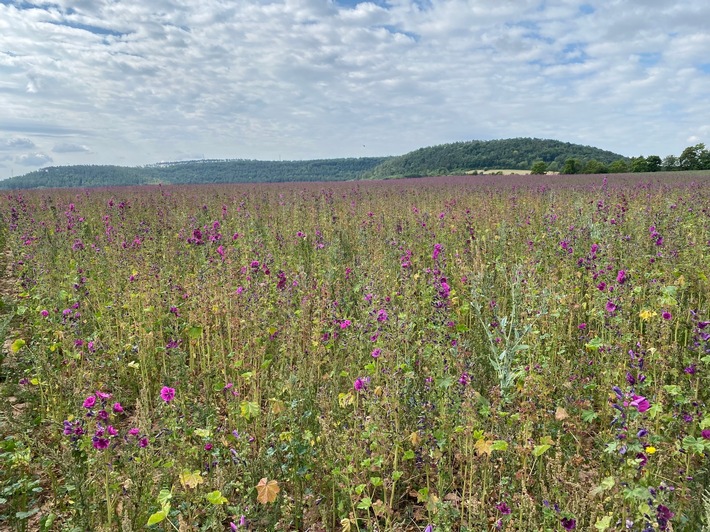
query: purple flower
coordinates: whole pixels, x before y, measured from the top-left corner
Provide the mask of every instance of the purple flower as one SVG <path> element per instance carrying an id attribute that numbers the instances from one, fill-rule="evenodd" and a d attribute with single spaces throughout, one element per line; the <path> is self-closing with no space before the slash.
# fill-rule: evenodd
<path id="1" fill-rule="evenodd" d="M 135 428 L 132 428 L 128 431 L 129 435 L 136 436 L 140 433 L 140 430 L 138 428 L 134 427 Z"/>
<path id="2" fill-rule="evenodd" d="M 148 438 L 146 437 L 144 437 L 139 440 L 139 447 L 144 448 L 148 446 Z"/>
<path id="3" fill-rule="evenodd" d="M 670 312 L 666 311 L 665 310 L 662 314 L 662 318 L 665 320 L 669 320 L 672 318 L 672 314 Z"/>
<path id="4" fill-rule="evenodd" d="M 98 412 L 97 417 L 103 421 L 104 421 L 108 420 L 109 416 L 105 409 L 104 411 L 103 409 Z"/>
<path id="5" fill-rule="evenodd" d="M 637 408 L 638 412 L 642 413 L 650 409 L 650 403 L 645 397 L 637 395 L 633 395 L 633 399 L 630 403 L 630 406 Z"/>
<path id="6" fill-rule="evenodd" d="M 48 310 L 44 309 L 40 312 L 40 313 L 42 317 L 46 317 L 45 318 L 49 316 L 49 314 Z"/>
<path id="7" fill-rule="evenodd" d="M 113 404 L 113 411 L 116 413 L 122 413 L 125 411 L 119 401 Z"/>
<path id="8" fill-rule="evenodd" d="M 505 515 L 509 515 L 511 513 L 511 509 L 509 507 L 505 502 L 501 502 L 495 506 L 498 511 L 502 513 L 501 514 Z"/>
<path id="9" fill-rule="evenodd" d="M 381 349 L 377 348 L 372 351 L 371 356 L 374 358 L 378 358 L 381 354 Z"/>
<path id="10" fill-rule="evenodd" d="M 160 395 L 163 400 L 167 403 L 171 402 L 174 399 L 175 395 L 175 390 L 176 389 L 165 386 L 161 389 Z"/>
<path id="11" fill-rule="evenodd" d="M 442 245 L 440 244 L 436 244 L 435 243 L 434 248 L 432 255 L 432 259 L 435 261 L 437 260 L 442 250 Z"/>
<path id="12" fill-rule="evenodd" d="M 104 450 L 108 448 L 109 444 L 109 440 L 105 438 L 95 437 L 94 436 L 92 444 L 95 449 L 100 450 Z"/>
<path id="13" fill-rule="evenodd" d="M 385 309 L 380 309 L 377 314 L 377 321 L 380 322 L 384 322 L 388 320 L 388 315 Z"/>
<path id="14" fill-rule="evenodd" d="M 563 517 L 561 520 L 561 524 L 564 529 L 567 530 L 574 530 L 576 527 L 576 519 L 572 518 Z"/>
<path id="15" fill-rule="evenodd" d="M 597 289 L 601 291 L 605 290 L 606 286 L 606 283 L 602 281 L 596 285 Z"/>
<path id="16" fill-rule="evenodd" d="M 695 364 L 691 364 L 691 365 L 685 368 L 684 371 L 687 374 L 692 375 L 696 373 L 697 371 Z"/>
<path id="17" fill-rule="evenodd" d="M 87 397 L 83 403 L 83 407 L 89 409 L 91 409 L 96 403 L 96 397 L 93 395 Z"/>
<path id="18" fill-rule="evenodd" d="M 425 529 L 424 532 L 433 532 L 433 525 L 429 524 Z"/>
<path id="19" fill-rule="evenodd" d="M 112 394 L 105 392 L 97 391 L 96 394 L 100 399 L 104 400 L 108 399 L 112 397 Z"/>
<path id="20" fill-rule="evenodd" d="M 606 307 L 607 312 L 612 313 L 613 313 L 617 310 L 617 306 L 611 301 L 610 300 L 606 302 Z"/>
<path id="21" fill-rule="evenodd" d="M 703 439 L 710 440 L 710 429 L 705 429 L 701 431 L 701 436 Z"/>
<path id="22" fill-rule="evenodd" d="M 354 382 L 353 387 L 355 391 L 361 391 L 364 387 L 364 380 L 358 377 Z"/>
<path id="23" fill-rule="evenodd" d="M 111 436 L 116 436 L 118 433 L 116 429 L 111 425 L 108 425 L 106 429 L 107 433 Z"/>
<path id="24" fill-rule="evenodd" d="M 206 443 L 204 446 L 204 450 L 207 451 L 208 451 L 212 450 L 213 446 L 211 443 Z"/>

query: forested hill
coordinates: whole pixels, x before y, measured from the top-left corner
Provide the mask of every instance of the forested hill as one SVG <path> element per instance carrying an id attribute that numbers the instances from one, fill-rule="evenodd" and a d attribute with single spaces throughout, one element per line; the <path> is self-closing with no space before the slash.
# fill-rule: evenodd
<path id="1" fill-rule="evenodd" d="M 57 187 L 87 187 L 156 184 L 256 183 L 264 182 L 339 181 L 361 179 L 384 179 L 402 177 L 444 175 L 484 170 L 511 169 L 529 170 L 535 161 L 545 161 L 547 171 L 562 170 L 566 161 L 573 160 L 580 164 L 591 161 L 603 166 L 626 158 L 621 155 L 591 147 L 551 140 L 518 138 L 501 140 L 460 142 L 418 149 L 402 156 L 329 159 L 299 161 L 207 160 L 164 163 L 140 167 L 105 166 L 85 165 L 48 167 L 23 175 L 0 181 L 0 189 L 11 189 Z"/>
<path id="2" fill-rule="evenodd" d="M 217 160 L 207 160 L 165 163 L 140 167 L 103 166 L 87 165 L 48 167 L 20 176 L 0 181 L 0 188 L 11 189 L 54 187 L 89 187 L 154 184 L 256 183 L 267 182 L 314 181 L 342 181 L 362 178 L 363 174 L 385 161 L 388 157 L 369 157 L 299 161 Z"/>
<path id="3" fill-rule="evenodd" d="M 592 147 L 552 140 L 524 138 L 498 140 L 459 142 L 418 149 L 404 155 L 388 159 L 363 177 L 379 179 L 464 173 L 475 170 L 514 169 L 529 170 L 534 162 L 543 161 L 548 164 L 548 170 L 560 170 L 568 159 L 583 161 L 595 160 L 604 164 L 609 164 L 617 160 L 627 159 L 622 155 Z"/>

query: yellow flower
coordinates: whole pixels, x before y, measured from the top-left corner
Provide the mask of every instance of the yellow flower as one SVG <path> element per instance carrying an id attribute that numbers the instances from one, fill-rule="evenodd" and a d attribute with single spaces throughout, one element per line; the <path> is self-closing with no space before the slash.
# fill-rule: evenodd
<path id="1" fill-rule="evenodd" d="M 658 315 L 655 311 L 646 310 L 642 310 L 639 314 L 639 317 L 644 321 L 648 321 L 652 318 Z"/>
<path id="2" fill-rule="evenodd" d="M 656 448 L 652 446 L 647 446 L 645 449 L 646 453 L 650 455 L 650 454 L 654 454 L 656 452 Z"/>

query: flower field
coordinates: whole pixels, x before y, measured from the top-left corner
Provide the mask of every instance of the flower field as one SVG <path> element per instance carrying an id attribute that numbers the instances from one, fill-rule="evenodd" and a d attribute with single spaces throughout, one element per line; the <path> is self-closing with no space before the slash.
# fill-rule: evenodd
<path id="1" fill-rule="evenodd" d="M 0 326 L 6 338 L 0 371 L 0 527 L 15 530 L 138 530 L 549 531 L 569 530 L 698 531 L 709 525 L 710 467 L 710 177 L 675 173 L 615 176 L 473 176 L 380 182 L 47 190 L 8 193 L 0 200 L 6 265 Z"/>

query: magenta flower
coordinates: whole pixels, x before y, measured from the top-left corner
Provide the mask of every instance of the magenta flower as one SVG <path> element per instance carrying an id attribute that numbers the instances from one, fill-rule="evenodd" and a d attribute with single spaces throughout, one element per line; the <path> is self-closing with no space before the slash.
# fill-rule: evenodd
<path id="1" fill-rule="evenodd" d="M 87 397 L 83 403 L 83 407 L 89 409 L 93 407 L 96 403 L 96 397 L 93 395 Z"/>
<path id="2" fill-rule="evenodd" d="M 161 389 L 160 394 L 161 398 L 167 403 L 171 402 L 174 399 L 175 395 L 175 390 L 176 389 L 165 386 Z"/>
<path id="3" fill-rule="evenodd" d="M 510 508 L 505 502 L 501 502 L 495 506 L 497 510 L 501 512 L 501 514 L 505 515 L 509 515 L 511 513 L 511 509 Z"/>
<path id="4" fill-rule="evenodd" d="M 45 318 L 49 316 L 49 314 L 48 310 L 44 309 L 40 312 L 40 313 L 42 317 L 46 317 Z"/>
<path id="5" fill-rule="evenodd" d="M 710 440 L 710 429 L 706 429 L 701 431 L 701 436 L 703 439 Z"/>
<path id="6" fill-rule="evenodd" d="M 213 446 L 214 445 L 210 443 L 206 443 L 204 446 L 204 450 L 207 451 L 208 451 L 212 450 Z"/>
<path id="7" fill-rule="evenodd" d="M 633 407 L 637 408 L 638 412 L 642 413 L 650 409 L 650 403 L 645 397 L 637 395 L 633 395 L 633 399 L 629 405 Z"/>
<path id="8" fill-rule="evenodd" d="M 381 349 L 377 348 L 372 351 L 371 356 L 374 358 L 378 358 L 381 354 Z"/>
<path id="9" fill-rule="evenodd" d="M 108 425 L 106 429 L 109 435 L 112 436 L 116 436 L 118 433 L 116 429 L 111 425 Z"/>
<path id="10" fill-rule="evenodd" d="M 146 437 L 144 437 L 139 440 L 139 447 L 144 448 L 148 446 L 148 438 Z"/>
<path id="11" fill-rule="evenodd" d="M 613 302 L 609 300 L 606 304 L 606 311 L 613 314 L 617 309 L 617 307 Z"/>
<path id="12" fill-rule="evenodd" d="M 665 310 L 662 314 L 662 318 L 665 320 L 669 320 L 672 318 L 672 314 L 670 312 L 666 311 Z"/>
<path id="13" fill-rule="evenodd" d="M 104 400 L 108 399 L 112 397 L 112 394 L 104 392 L 98 391 L 97 390 L 96 394 L 100 399 Z"/>
<path id="14" fill-rule="evenodd" d="M 105 438 L 94 437 L 92 444 L 95 449 L 100 450 L 104 450 L 108 448 L 109 444 L 109 440 Z"/>
<path id="15" fill-rule="evenodd" d="M 128 432 L 129 435 L 133 436 L 137 436 L 140 432 L 140 431 L 138 428 L 134 427 L 135 428 L 131 428 Z"/>
<path id="16" fill-rule="evenodd" d="M 361 391 L 364 387 L 364 380 L 358 377 L 354 382 L 353 387 L 355 391 Z"/>
<path id="17" fill-rule="evenodd" d="M 113 404 L 113 411 L 116 413 L 122 413 L 125 411 L 119 401 Z"/>
<path id="18" fill-rule="evenodd" d="M 625 270 L 619 270 L 616 279 L 619 284 L 623 284 L 627 281 L 627 276 Z"/>
<path id="19" fill-rule="evenodd" d="M 563 517 L 561 520 L 561 524 L 564 529 L 567 530 L 574 530 L 576 527 L 576 519 L 572 518 Z"/>

